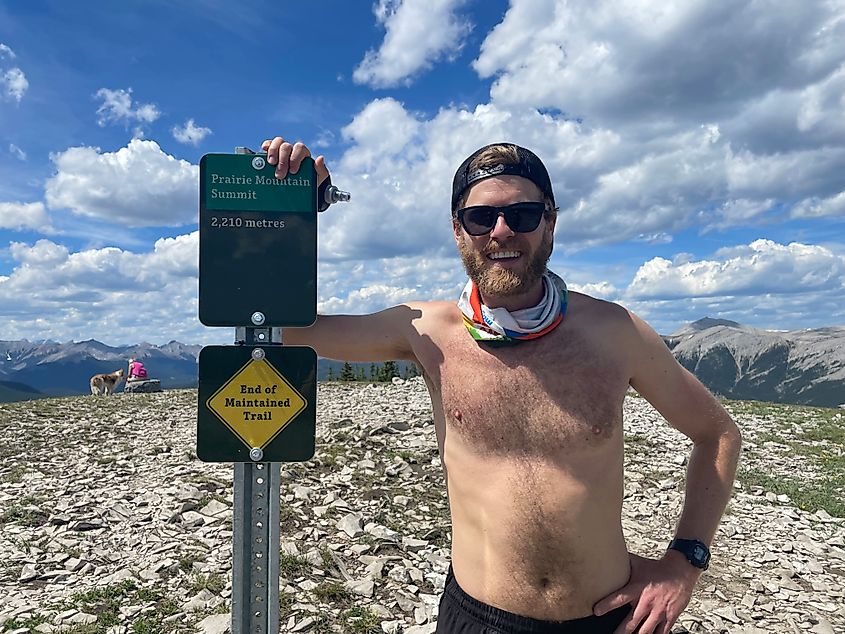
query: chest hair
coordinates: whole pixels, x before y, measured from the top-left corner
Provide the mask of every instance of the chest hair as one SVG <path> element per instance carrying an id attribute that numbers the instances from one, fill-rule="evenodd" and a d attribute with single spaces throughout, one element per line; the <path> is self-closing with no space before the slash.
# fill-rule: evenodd
<path id="1" fill-rule="evenodd" d="M 464 333 L 450 340 L 448 353 L 441 370 L 442 403 L 447 424 L 481 453 L 549 457 L 581 450 L 607 442 L 621 428 L 621 408 L 628 381 L 613 354 L 601 345 L 560 328 L 545 337 L 507 347 L 492 347 L 474 342 Z"/>

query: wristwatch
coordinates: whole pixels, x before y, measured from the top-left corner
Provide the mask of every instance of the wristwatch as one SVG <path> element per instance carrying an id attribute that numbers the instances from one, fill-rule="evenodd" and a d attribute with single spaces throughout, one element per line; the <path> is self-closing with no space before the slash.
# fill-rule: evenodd
<path id="1" fill-rule="evenodd" d="M 711 555 L 707 546 L 702 542 L 698 540 L 684 539 L 673 539 L 667 548 L 676 550 L 685 555 L 690 564 L 702 570 L 706 570 L 708 568 Z"/>

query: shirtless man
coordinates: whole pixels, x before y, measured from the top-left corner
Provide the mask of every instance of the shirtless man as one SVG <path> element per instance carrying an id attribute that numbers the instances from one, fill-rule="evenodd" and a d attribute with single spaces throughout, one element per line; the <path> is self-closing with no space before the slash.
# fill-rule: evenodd
<path id="1" fill-rule="evenodd" d="M 739 430 L 718 402 L 695 377 L 678 364 L 660 337 L 636 316 L 620 306 L 566 290 L 561 279 L 546 273 L 557 216 L 549 174 L 535 154 L 516 146 L 501 144 L 478 151 L 460 166 L 453 183 L 452 222 L 454 238 L 470 280 L 459 302 L 411 302 L 368 315 L 320 315 L 312 327 L 285 330 L 285 343 L 313 346 L 321 357 L 353 361 L 407 360 L 420 365 L 432 400 L 436 433 L 452 515 L 452 565 L 440 607 L 437 633 L 567 632 L 668 633 L 687 603 L 709 556 L 708 549 L 731 492 L 741 443 Z M 686 500 L 674 537 L 681 540 L 656 560 L 628 553 L 622 529 L 623 471 L 622 402 L 630 385 L 694 443 L 686 478 Z M 309 148 L 277 137 L 262 144 L 280 179 L 297 171 Z M 322 156 L 315 161 L 319 181 L 329 176 Z"/>

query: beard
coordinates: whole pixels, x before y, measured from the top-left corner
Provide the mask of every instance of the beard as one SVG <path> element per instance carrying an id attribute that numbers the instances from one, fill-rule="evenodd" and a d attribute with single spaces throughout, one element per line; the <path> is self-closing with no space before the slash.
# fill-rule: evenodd
<path id="1" fill-rule="evenodd" d="M 523 266 L 515 269 L 509 269 L 493 266 L 487 256 L 491 251 L 510 249 L 491 239 L 482 251 L 472 248 L 467 237 L 460 240 L 459 251 L 462 262 L 469 277 L 477 286 L 482 295 L 505 297 L 516 296 L 529 292 L 542 277 L 546 270 L 546 266 L 552 252 L 553 242 L 551 235 L 545 231 L 541 243 Z"/>

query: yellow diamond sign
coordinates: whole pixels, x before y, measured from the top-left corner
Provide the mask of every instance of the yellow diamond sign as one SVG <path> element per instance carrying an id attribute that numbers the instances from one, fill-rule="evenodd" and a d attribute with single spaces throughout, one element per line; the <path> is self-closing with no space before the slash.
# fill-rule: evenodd
<path id="1" fill-rule="evenodd" d="M 206 401 L 208 408 L 250 448 L 265 448 L 308 404 L 303 396 L 265 359 L 251 359 Z"/>

